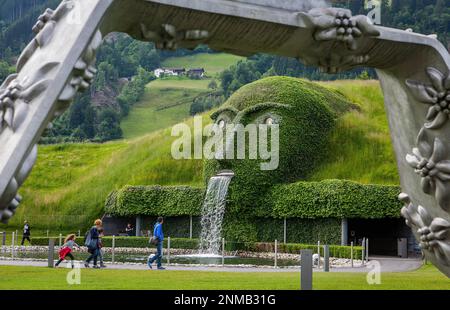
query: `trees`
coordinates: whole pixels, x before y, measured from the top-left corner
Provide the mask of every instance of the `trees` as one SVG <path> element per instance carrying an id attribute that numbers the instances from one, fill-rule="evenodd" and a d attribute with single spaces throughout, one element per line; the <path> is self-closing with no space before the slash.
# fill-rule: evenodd
<path id="1" fill-rule="evenodd" d="M 8 75 L 12 73 L 11 71 L 12 71 L 8 63 L 4 61 L 0 61 L 0 85 Z"/>
<path id="2" fill-rule="evenodd" d="M 216 80 L 214 79 L 208 84 L 208 88 L 213 90 L 217 89 L 218 86 Z"/>

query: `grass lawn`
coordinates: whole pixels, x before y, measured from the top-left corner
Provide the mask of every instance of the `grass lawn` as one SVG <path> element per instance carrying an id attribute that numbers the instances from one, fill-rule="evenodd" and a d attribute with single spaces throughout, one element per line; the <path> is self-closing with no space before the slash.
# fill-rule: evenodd
<path id="1" fill-rule="evenodd" d="M 128 116 L 122 120 L 121 125 L 124 139 L 131 139 L 165 128 L 172 126 L 182 121 L 190 116 L 190 107 L 194 98 L 200 94 L 206 91 L 206 86 L 204 90 L 192 89 L 187 90 L 183 88 L 174 87 L 181 82 L 184 84 L 184 81 L 171 81 L 172 88 L 162 88 L 158 80 L 149 84 L 146 89 L 143 99 L 137 104 L 133 106 Z M 164 81 L 166 85 L 168 81 Z"/>
<path id="2" fill-rule="evenodd" d="M 81 269 L 81 285 L 67 285 L 66 280 L 68 269 L 63 268 L 54 270 L 42 267 L 22 267 L 0 266 L 0 289 L 159 289 L 206 290 L 210 289 L 223 290 L 227 289 L 272 290 L 278 290 L 282 289 L 293 290 L 299 289 L 300 273 L 296 272 L 287 273 L 259 272 L 246 273 L 238 272 L 170 271 L 144 270 L 105 270 Z M 438 272 L 434 267 L 427 265 L 416 271 L 403 273 L 382 273 L 380 285 L 369 285 L 366 281 L 366 273 L 314 273 L 313 288 L 318 289 L 385 289 L 389 290 L 402 289 L 450 289 L 450 280 Z"/>
<path id="3" fill-rule="evenodd" d="M 191 68 L 204 68 L 208 76 L 212 77 L 216 76 L 227 68 L 241 60 L 245 58 L 229 54 L 221 53 L 216 53 L 212 54 L 202 53 L 188 56 L 180 57 L 172 57 L 167 59 L 162 63 L 163 67 L 184 67 L 188 69 Z"/>
<path id="4" fill-rule="evenodd" d="M 180 89 L 187 90 L 188 93 L 191 90 L 204 91 L 208 91 L 208 86 L 212 79 L 201 79 L 197 80 L 191 79 L 184 77 L 167 77 L 169 78 L 157 79 L 148 84 L 151 88 L 160 89 L 167 89 L 165 90 L 174 89 Z M 171 100 L 166 100 L 169 101 Z"/>

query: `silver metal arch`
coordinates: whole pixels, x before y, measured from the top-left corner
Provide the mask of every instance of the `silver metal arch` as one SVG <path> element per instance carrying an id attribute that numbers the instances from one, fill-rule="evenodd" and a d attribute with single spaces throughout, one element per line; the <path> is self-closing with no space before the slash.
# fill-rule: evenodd
<path id="1" fill-rule="evenodd" d="M 400 30 L 372 25 L 365 16 L 352 16 L 351 12 L 345 9 L 323 8 L 302 12 L 295 1 L 257 0 L 63 0 L 56 10 L 45 10 L 33 28 L 36 35 L 23 52 L 17 63 L 17 73 L 7 78 L 0 88 L 0 220 L 6 222 L 14 213 L 21 200 L 18 190 L 32 169 L 37 155 L 36 144 L 47 125 L 68 107 L 76 93 L 89 87 L 95 75 L 95 53 L 105 35 L 111 32 L 125 32 L 137 39 L 153 41 L 161 48 L 194 47 L 201 42 L 207 44 L 213 49 L 244 55 L 262 52 L 299 58 L 308 64 L 318 66 L 329 73 L 347 70 L 361 65 L 376 68 L 381 83 L 403 192 L 399 197 L 405 204 L 402 214 L 420 242 L 427 259 L 431 261 L 445 274 L 450 277 L 450 59 L 448 51 L 433 37 Z"/>

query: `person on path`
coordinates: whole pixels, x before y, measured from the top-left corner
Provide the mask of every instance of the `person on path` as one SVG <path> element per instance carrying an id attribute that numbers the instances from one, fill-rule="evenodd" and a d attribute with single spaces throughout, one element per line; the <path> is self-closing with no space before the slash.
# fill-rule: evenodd
<path id="1" fill-rule="evenodd" d="M 89 269 L 89 264 L 92 259 L 93 261 L 93 268 L 99 268 L 101 267 L 97 266 L 97 261 L 99 254 L 99 230 L 101 229 L 102 225 L 102 220 L 99 219 L 95 220 L 94 225 L 89 231 L 86 235 L 85 245 L 88 249 L 88 251 L 90 255 L 85 262 L 84 266 Z"/>
<path id="2" fill-rule="evenodd" d="M 100 263 L 100 267 L 102 268 L 106 268 L 106 266 L 104 263 L 103 257 L 104 257 L 103 245 L 102 238 L 104 235 L 104 231 L 103 227 L 100 227 L 99 232 L 99 252 L 98 259 Z"/>
<path id="3" fill-rule="evenodd" d="M 29 240 L 27 241 L 31 244 L 30 236 L 31 234 L 30 232 L 31 228 L 27 220 L 26 222 L 25 220 L 23 230 L 23 235 L 21 243 L 22 247 L 24 244 L 25 240 Z"/>
<path id="4" fill-rule="evenodd" d="M 157 269 L 159 270 L 163 270 L 166 268 L 162 267 L 161 261 L 162 257 L 162 249 L 164 237 L 162 226 L 164 221 L 162 216 L 157 219 L 156 225 L 155 223 L 154 228 L 154 230 L 152 239 L 154 239 L 154 244 L 156 244 L 157 252 L 157 254 L 152 257 L 149 257 L 147 263 L 149 268 L 152 269 L 152 265 L 155 260 L 157 261 Z"/>
<path id="5" fill-rule="evenodd" d="M 74 257 L 72 253 L 73 249 L 74 246 L 80 249 L 80 246 L 75 242 L 76 238 L 76 234 L 69 234 L 65 239 L 62 247 L 59 252 L 59 259 L 55 265 L 55 267 L 58 267 L 61 262 L 67 257 L 69 257 L 71 261 L 72 270 L 74 267 Z"/>
<path id="6" fill-rule="evenodd" d="M 133 231 L 134 233 L 134 229 L 130 223 L 128 223 L 126 228 L 125 231 L 128 236 L 132 236 L 134 235 Z"/>

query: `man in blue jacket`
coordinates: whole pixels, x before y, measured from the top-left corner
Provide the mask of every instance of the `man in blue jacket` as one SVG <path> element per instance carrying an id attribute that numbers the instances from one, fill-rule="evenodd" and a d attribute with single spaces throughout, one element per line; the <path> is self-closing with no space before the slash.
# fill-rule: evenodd
<path id="1" fill-rule="evenodd" d="M 157 269 L 162 270 L 166 269 L 161 265 L 162 253 L 162 249 L 164 237 L 162 226 L 164 221 L 163 222 L 163 217 L 158 217 L 157 221 L 154 227 L 153 237 L 157 238 L 157 243 L 156 245 L 157 249 L 157 254 L 150 258 L 150 256 L 147 263 L 150 269 L 152 269 L 152 264 L 156 259 L 157 263 Z"/>

